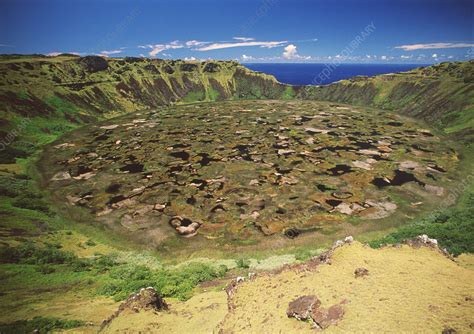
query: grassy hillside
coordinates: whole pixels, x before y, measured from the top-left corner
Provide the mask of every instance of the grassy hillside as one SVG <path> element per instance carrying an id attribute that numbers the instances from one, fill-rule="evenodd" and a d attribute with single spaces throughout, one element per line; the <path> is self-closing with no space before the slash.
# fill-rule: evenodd
<path id="1" fill-rule="evenodd" d="M 108 118 L 122 114 L 169 104 L 236 99 L 255 99 L 292 97 L 292 89 L 278 83 L 274 77 L 253 72 L 235 62 L 210 61 L 204 62 L 186 62 L 182 61 L 138 58 L 108 59 L 96 56 L 81 57 L 65 54 L 54 57 L 48 57 L 40 55 L 22 56 L 0 56 L 0 138 L 6 138 L 6 145 L 0 156 L 0 163 L 13 162 L 15 158 L 28 156 L 39 146 L 80 125 L 99 119 Z"/>
<path id="2" fill-rule="evenodd" d="M 467 62 L 457 62 L 443 63 L 402 73 L 381 75 L 373 77 L 357 77 L 341 81 L 325 86 L 308 86 L 301 89 L 297 95 L 301 98 L 342 102 L 355 105 L 370 106 L 394 111 L 417 118 L 426 120 L 430 125 L 441 129 L 446 133 L 463 140 L 468 143 L 474 140 L 474 60 Z"/>

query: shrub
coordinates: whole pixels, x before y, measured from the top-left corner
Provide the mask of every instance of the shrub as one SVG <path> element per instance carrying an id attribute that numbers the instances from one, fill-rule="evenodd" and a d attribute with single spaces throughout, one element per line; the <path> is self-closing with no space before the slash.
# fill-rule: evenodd
<path id="1" fill-rule="evenodd" d="M 49 207 L 43 199 L 37 195 L 26 193 L 28 194 L 21 195 L 13 200 L 12 205 L 16 207 L 26 209 L 38 211 L 42 212 L 47 214 L 50 213 Z"/>
<path id="2" fill-rule="evenodd" d="M 96 254 L 96 255 L 92 262 L 93 267 L 99 272 L 104 272 L 109 270 L 113 267 L 117 265 L 117 255 L 115 254 L 110 254 L 106 255 L 100 254 Z"/>
<path id="3" fill-rule="evenodd" d="M 250 267 L 250 261 L 247 259 L 241 258 L 236 261 L 236 263 L 238 268 L 247 269 Z"/>
<path id="4" fill-rule="evenodd" d="M 36 331 L 36 330 L 40 333 L 48 333 L 54 330 L 71 329 L 86 325 L 85 322 L 78 320 L 65 320 L 56 318 L 44 317 L 35 317 L 30 320 L 21 320 L 10 323 L 4 323 L 0 324 L 0 333 L 4 334 L 31 333 Z"/>
<path id="5" fill-rule="evenodd" d="M 19 175 L 11 176 L 2 175 L 0 178 L 0 192 L 3 196 L 14 197 L 19 195 L 27 191 L 28 183 L 29 182 Z"/>

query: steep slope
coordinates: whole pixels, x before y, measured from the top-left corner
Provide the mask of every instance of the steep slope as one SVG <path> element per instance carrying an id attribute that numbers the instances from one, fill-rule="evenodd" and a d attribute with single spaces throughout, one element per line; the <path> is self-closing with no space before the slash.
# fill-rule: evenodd
<path id="1" fill-rule="evenodd" d="M 316 328 L 326 333 L 369 333 L 382 332 L 386 333 L 415 332 L 438 333 L 445 331 L 470 332 L 473 326 L 471 316 L 474 291 L 470 283 L 474 278 L 474 272 L 458 264 L 447 257 L 435 246 L 415 241 L 412 246 L 404 245 L 388 246 L 382 249 L 375 250 L 356 242 L 341 244 L 328 253 L 302 264 L 291 266 L 276 272 L 251 274 L 233 281 L 226 289 L 228 297 L 227 314 L 223 304 L 224 292 L 203 292 L 184 303 L 172 301 L 167 311 L 156 312 L 144 311 L 125 313 L 113 320 L 103 333 L 146 332 L 165 328 L 171 331 L 206 333 L 212 332 L 231 333 L 314 333 Z M 320 300 L 308 313 L 313 312 L 312 318 L 298 320 L 288 315 L 291 302 L 305 296 Z M 332 314 L 333 318 L 324 320 L 324 310 L 332 305 L 339 305 L 332 310 L 342 310 Z M 303 302 L 292 310 L 304 309 Z M 433 281 L 433 275 L 442 278 Z"/>
<path id="2" fill-rule="evenodd" d="M 357 105 L 370 106 L 395 111 L 402 114 L 426 120 L 430 125 L 441 128 L 445 133 L 454 135 L 466 142 L 472 141 L 474 134 L 474 60 L 467 62 L 459 62 L 443 63 L 406 72 L 394 74 L 379 75 L 374 77 L 356 77 L 324 86 L 307 86 L 298 91 L 298 97 L 305 99 L 310 99 L 334 101 Z"/>
<path id="3" fill-rule="evenodd" d="M 0 61 L 0 99 L 4 104 L 4 109 L 26 116 L 49 116 L 63 103 L 81 114 L 111 116 L 118 113 L 127 112 L 178 102 L 212 101 L 236 98 L 279 98 L 284 89 L 272 76 L 254 73 L 235 62 L 212 61 L 202 62 L 186 62 L 182 61 L 139 58 L 107 59 L 96 56 L 79 57 L 71 55 L 49 57 L 39 56 L 1 56 Z"/>
<path id="4" fill-rule="evenodd" d="M 2 149 L 0 163 L 14 162 L 16 157 L 25 157 L 34 151 L 37 147 L 82 124 L 139 110 L 177 103 L 239 99 L 281 98 L 290 95 L 286 87 L 276 81 L 274 77 L 253 72 L 235 62 L 210 61 L 204 62 L 188 62 L 169 60 L 137 58 L 107 59 L 96 56 L 81 57 L 66 54 L 55 57 L 48 57 L 40 55 L 24 56 L 0 56 L 0 138 L 2 138 Z"/>

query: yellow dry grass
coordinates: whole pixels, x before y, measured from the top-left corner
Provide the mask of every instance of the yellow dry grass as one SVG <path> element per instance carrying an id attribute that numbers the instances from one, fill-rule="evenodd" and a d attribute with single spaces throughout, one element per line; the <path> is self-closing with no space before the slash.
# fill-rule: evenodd
<path id="1" fill-rule="evenodd" d="M 314 294 L 321 299 L 324 308 L 347 299 L 344 318 L 337 324 L 326 329 L 327 333 L 390 333 L 414 332 L 419 333 L 440 333 L 445 327 L 451 327 L 460 332 L 473 332 L 474 303 L 471 299 L 474 295 L 474 271 L 461 267 L 435 250 L 427 248 L 415 249 L 407 246 L 386 248 L 375 250 L 358 243 L 336 249 L 330 265 L 319 266 L 316 271 L 297 272 L 293 270 L 288 270 L 276 275 L 259 276 L 253 281 L 243 283 L 237 290 L 234 300 L 236 307 L 235 311 L 228 314 L 222 326 L 223 333 L 313 333 L 310 324 L 286 317 L 286 310 L 289 302 L 300 296 Z M 363 278 L 354 278 L 354 270 L 359 267 L 368 268 L 370 275 Z"/>
<path id="2" fill-rule="evenodd" d="M 261 274 L 255 280 L 243 282 L 238 288 L 233 301 L 236 307 L 231 313 L 227 311 L 226 296 L 223 291 L 204 292 L 195 296 L 186 302 L 171 302 L 169 311 L 157 313 L 151 312 L 127 313 L 120 316 L 106 329 L 105 333 L 151 333 L 155 332 L 178 333 L 312 333 L 311 324 L 286 317 L 286 310 L 289 302 L 303 295 L 314 294 L 321 298 L 323 308 L 346 300 L 344 317 L 339 323 L 326 329 L 327 333 L 440 333 L 444 328 L 451 327 L 462 333 L 473 331 L 474 303 L 471 299 L 474 295 L 474 273 L 466 263 L 472 263 L 472 257 L 461 257 L 462 266 L 447 258 L 436 250 L 425 247 L 414 249 L 408 246 L 390 247 L 376 250 L 355 242 L 336 249 L 330 264 L 321 265 L 313 271 L 286 270 L 278 274 Z M 361 267 L 369 269 L 369 277 L 354 278 L 354 269 Z"/>
<path id="3" fill-rule="evenodd" d="M 227 312 L 227 297 L 225 291 L 208 291 L 195 296 L 185 302 L 181 302 L 177 301 L 169 302 L 170 310 L 162 312 L 156 313 L 149 311 L 142 311 L 138 313 L 129 312 L 123 313 L 110 324 L 102 333 L 194 333 L 213 333 L 219 324 L 224 318 Z"/>

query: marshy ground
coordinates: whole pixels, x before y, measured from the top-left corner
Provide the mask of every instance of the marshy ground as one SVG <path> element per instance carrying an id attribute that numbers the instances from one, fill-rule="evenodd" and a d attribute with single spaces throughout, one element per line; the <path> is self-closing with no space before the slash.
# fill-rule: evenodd
<path id="1" fill-rule="evenodd" d="M 289 244 L 323 241 L 341 236 L 388 228 L 435 208 L 441 197 L 446 194 L 446 185 L 453 180 L 458 163 L 458 156 L 449 143 L 413 120 L 379 110 L 315 101 L 240 101 L 236 102 L 206 103 L 167 107 L 131 114 L 74 131 L 46 148 L 40 163 L 45 188 L 52 192 L 54 199 L 71 218 L 105 225 L 157 249 L 173 252 L 239 246 L 261 249 Z"/>

